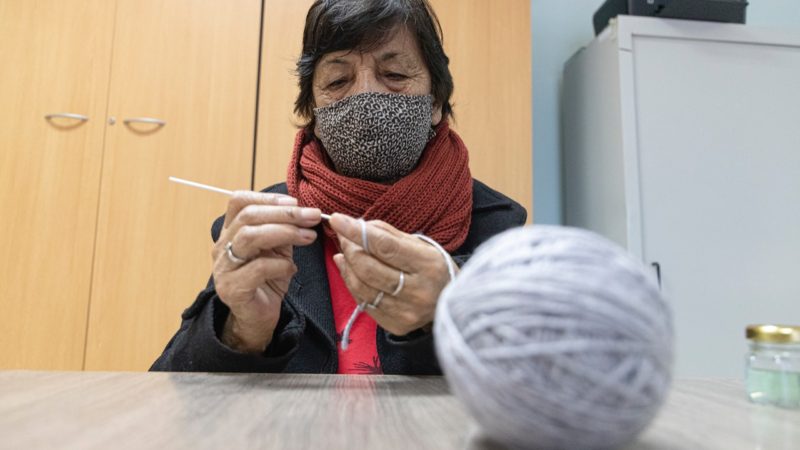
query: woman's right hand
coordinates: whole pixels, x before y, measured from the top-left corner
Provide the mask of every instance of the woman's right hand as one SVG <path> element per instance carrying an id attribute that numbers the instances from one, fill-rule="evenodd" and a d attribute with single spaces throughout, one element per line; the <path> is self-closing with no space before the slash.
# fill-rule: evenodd
<path id="1" fill-rule="evenodd" d="M 280 315 L 281 305 L 291 279 L 297 270 L 293 260 L 293 246 L 310 245 L 316 238 L 316 231 L 309 229 L 321 221 L 320 209 L 298 207 L 296 199 L 285 195 L 242 191 L 236 191 L 229 202 L 222 231 L 212 251 L 213 265 L 213 278 L 219 299 L 231 309 L 220 338 L 224 344 L 237 351 L 254 353 L 263 352 L 270 343 Z M 227 254 L 226 245 L 230 242 L 235 256 L 247 262 L 239 264 L 233 261 Z"/>

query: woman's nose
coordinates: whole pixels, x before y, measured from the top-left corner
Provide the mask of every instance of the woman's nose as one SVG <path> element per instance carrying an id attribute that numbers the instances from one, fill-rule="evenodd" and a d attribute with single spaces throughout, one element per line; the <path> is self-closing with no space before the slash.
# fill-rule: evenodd
<path id="1" fill-rule="evenodd" d="M 351 94 L 357 94 L 371 92 L 386 92 L 389 90 L 380 81 L 377 75 L 373 70 L 367 69 L 357 71 L 356 82 L 354 85 L 354 90 Z"/>

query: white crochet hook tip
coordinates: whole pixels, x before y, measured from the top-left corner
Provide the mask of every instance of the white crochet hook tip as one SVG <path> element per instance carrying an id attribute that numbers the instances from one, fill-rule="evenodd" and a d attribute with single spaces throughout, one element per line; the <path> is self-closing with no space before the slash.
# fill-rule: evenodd
<path id="1" fill-rule="evenodd" d="M 170 175 L 169 181 L 189 186 L 206 190 L 223 194 L 231 196 L 233 195 L 233 191 L 228 190 L 208 185 L 187 180 L 171 176 Z"/>
<path id="2" fill-rule="evenodd" d="M 219 193 L 224 194 L 229 196 L 233 195 L 233 191 L 228 190 L 204 184 L 187 180 L 172 176 L 170 176 L 169 181 L 197 188 Z M 330 220 L 332 215 L 325 214 L 321 214 L 321 218 L 325 220 Z"/>

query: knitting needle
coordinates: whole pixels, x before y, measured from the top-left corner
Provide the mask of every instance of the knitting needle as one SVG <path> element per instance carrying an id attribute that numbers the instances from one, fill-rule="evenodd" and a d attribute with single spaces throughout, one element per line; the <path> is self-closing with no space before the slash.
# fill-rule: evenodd
<path id="1" fill-rule="evenodd" d="M 204 184 L 183 179 L 176 177 L 170 176 L 169 181 L 193 187 L 223 194 L 230 196 L 233 196 L 233 191 L 228 190 Z M 325 213 L 321 214 L 321 218 L 325 220 L 330 220 L 331 216 Z"/>

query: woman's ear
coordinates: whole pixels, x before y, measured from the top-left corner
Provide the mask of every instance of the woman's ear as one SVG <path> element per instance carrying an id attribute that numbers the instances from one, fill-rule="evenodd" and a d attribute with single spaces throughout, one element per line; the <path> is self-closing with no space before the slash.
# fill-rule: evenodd
<path id="1" fill-rule="evenodd" d="M 432 118 L 431 122 L 433 127 L 436 127 L 441 121 L 443 117 L 442 108 L 442 107 L 434 104 L 434 110 L 433 108 Z"/>

